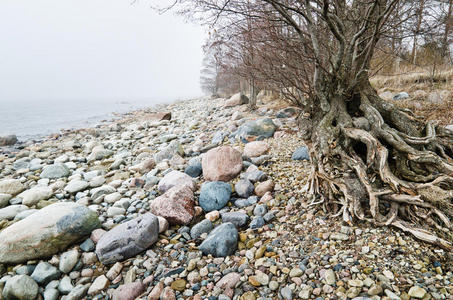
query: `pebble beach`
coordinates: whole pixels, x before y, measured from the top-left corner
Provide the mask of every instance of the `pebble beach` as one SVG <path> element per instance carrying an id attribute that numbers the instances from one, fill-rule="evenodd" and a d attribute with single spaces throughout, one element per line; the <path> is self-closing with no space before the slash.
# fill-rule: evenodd
<path id="1" fill-rule="evenodd" d="M 396 229 L 364 223 L 347 224 L 327 214 L 321 206 L 311 205 L 304 196 L 310 168 L 308 152 L 298 134 L 296 108 L 278 109 L 270 103 L 260 103 L 254 112 L 236 95 L 229 99 L 199 98 L 132 112 L 114 121 L 96 127 L 69 131 L 40 142 L 0 148 L 0 299 L 146 299 L 151 300 L 194 299 L 224 300 L 307 299 L 403 300 L 416 299 L 453 299 L 453 254 L 420 241 Z"/>

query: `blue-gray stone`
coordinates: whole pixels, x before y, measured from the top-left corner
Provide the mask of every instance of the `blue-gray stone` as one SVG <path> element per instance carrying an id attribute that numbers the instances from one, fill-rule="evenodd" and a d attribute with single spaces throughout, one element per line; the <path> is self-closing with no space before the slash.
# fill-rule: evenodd
<path id="1" fill-rule="evenodd" d="M 90 252 L 94 250 L 95 249 L 95 245 L 93 241 L 89 238 L 88 237 L 80 246 L 81 250 L 85 252 Z"/>
<path id="2" fill-rule="evenodd" d="M 32 278 L 39 284 L 45 285 L 51 281 L 59 278 L 61 273 L 58 269 L 47 262 L 42 262 L 37 265 L 35 269 L 31 275 Z"/>
<path id="3" fill-rule="evenodd" d="M 43 296 L 44 300 L 57 300 L 59 296 L 59 291 L 57 289 L 53 288 L 48 288 L 50 289 L 46 289 L 43 293 Z"/>
<path id="4" fill-rule="evenodd" d="M 226 136 L 228 135 L 228 133 L 220 131 L 217 131 L 214 135 L 211 141 L 212 144 L 217 145 L 221 144 Z"/>
<path id="5" fill-rule="evenodd" d="M 282 109 L 277 112 L 276 117 L 279 118 L 288 118 L 293 116 L 296 115 L 297 111 L 294 107 L 289 107 Z"/>
<path id="6" fill-rule="evenodd" d="M 296 149 L 292 155 L 292 160 L 310 160 L 310 158 L 308 150 L 309 149 L 305 146 L 303 146 L 297 149 Z"/>
<path id="7" fill-rule="evenodd" d="M 253 194 L 255 186 L 248 180 L 240 179 L 235 185 L 235 190 L 238 195 L 243 198 L 247 198 Z"/>
<path id="8" fill-rule="evenodd" d="M 46 166 L 43 169 L 40 176 L 41 178 L 56 179 L 69 176 L 70 172 L 69 168 L 65 165 L 61 163 L 57 163 L 55 164 Z"/>
<path id="9" fill-rule="evenodd" d="M 32 274 L 36 266 L 34 265 L 25 265 L 16 269 L 16 271 L 15 271 L 17 275 L 28 275 Z"/>
<path id="10" fill-rule="evenodd" d="M 393 95 L 393 100 L 401 100 L 406 99 L 410 97 L 408 93 L 406 92 L 403 92 L 399 93 L 394 96 Z"/>
<path id="11" fill-rule="evenodd" d="M 217 181 L 212 182 L 206 182 L 202 185 L 200 193 L 199 202 L 200 206 L 202 207 L 205 212 L 208 212 L 222 209 L 228 202 L 230 198 L 232 190 L 230 184 L 225 182 Z"/>
<path id="12" fill-rule="evenodd" d="M 277 127 L 269 117 L 261 119 L 250 121 L 240 126 L 236 132 L 234 136 L 241 138 L 245 138 L 249 136 L 260 136 L 268 138 L 272 137 Z"/>
<path id="13" fill-rule="evenodd" d="M 208 233 L 213 229 L 213 225 L 211 221 L 207 219 L 205 219 L 195 225 L 194 225 L 190 231 L 190 237 L 193 239 L 195 239 L 202 235 L 204 233 Z"/>
<path id="14" fill-rule="evenodd" d="M 254 218 L 253 218 L 251 222 L 250 223 L 250 227 L 251 229 L 255 229 L 260 228 L 265 225 L 265 222 L 263 218 L 264 217 L 258 216 Z"/>
<path id="15" fill-rule="evenodd" d="M 238 231 L 233 223 L 223 223 L 210 232 L 210 233 L 207 237 L 199 247 L 199 251 L 200 250 L 206 255 L 210 254 L 216 257 L 225 257 L 234 254 L 237 248 L 238 238 Z"/>
<path id="16" fill-rule="evenodd" d="M 267 212 L 267 207 L 265 205 L 261 204 L 257 204 L 255 207 L 253 212 L 255 216 L 264 216 Z"/>
<path id="17" fill-rule="evenodd" d="M 274 213 L 273 212 L 269 212 L 267 213 L 263 216 L 263 220 L 264 219 L 266 223 L 268 223 L 274 219 L 275 217 Z"/>
<path id="18" fill-rule="evenodd" d="M 232 223 L 238 227 L 242 227 L 246 225 L 248 223 L 249 219 L 248 215 L 244 213 L 240 212 L 228 212 L 226 213 L 222 213 L 221 215 L 223 224 L 228 222 Z"/>
<path id="19" fill-rule="evenodd" d="M 190 176 L 194 178 L 195 178 L 201 175 L 202 171 L 202 165 L 201 163 L 197 163 L 197 164 L 187 166 L 186 170 L 185 168 L 185 173 Z"/>
<path id="20" fill-rule="evenodd" d="M 248 199 L 238 199 L 234 201 L 234 205 L 240 208 L 242 208 L 246 207 L 250 205 L 248 201 L 246 200 Z"/>

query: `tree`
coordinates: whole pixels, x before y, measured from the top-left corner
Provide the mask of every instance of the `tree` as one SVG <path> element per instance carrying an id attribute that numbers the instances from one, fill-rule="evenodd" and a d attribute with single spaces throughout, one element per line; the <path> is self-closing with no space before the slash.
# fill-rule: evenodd
<path id="1" fill-rule="evenodd" d="M 420 239 L 452 250 L 453 186 L 453 133 L 433 122 L 426 123 L 408 111 L 400 109 L 379 97 L 369 82 L 372 57 L 381 38 L 393 34 L 396 26 L 401 28 L 415 1 L 389 0 L 178 0 L 184 9 L 200 13 L 209 24 L 234 36 L 241 33 L 236 28 L 251 25 L 254 35 L 249 35 L 249 39 L 260 59 L 268 63 L 259 75 L 290 90 L 295 90 L 306 97 L 305 101 L 300 101 L 303 111 L 299 118 L 299 124 L 304 138 L 310 149 L 312 169 L 309 184 L 309 196 L 313 205 L 318 204 L 333 215 L 340 216 L 348 223 L 358 219 L 377 225 L 390 225 L 411 233 Z M 401 22 L 388 22 L 392 19 L 401 18 Z"/>

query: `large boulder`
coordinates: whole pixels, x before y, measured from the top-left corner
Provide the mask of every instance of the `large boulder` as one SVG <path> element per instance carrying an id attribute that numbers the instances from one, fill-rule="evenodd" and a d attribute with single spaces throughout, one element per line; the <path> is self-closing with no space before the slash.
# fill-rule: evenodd
<path id="1" fill-rule="evenodd" d="M 48 199 L 52 196 L 53 192 L 51 188 L 47 186 L 37 186 L 23 192 L 16 197 L 21 198 L 22 198 L 22 204 L 29 206 L 32 206 L 38 203 L 39 201 Z"/>
<path id="2" fill-rule="evenodd" d="M 10 146 L 16 144 L 18 140 L 16 135 L 7 135 L 9 136 L 4 136 L 0 137 L 0 146 Z"/>
<path id="3" fill-rule="evenodd" d="M 38 296 L 38 292 L 39 286 L 30 276 L 26 275 L 17 275 L 9 279 L 8 279 L 4 287 L 2 295 L 3 295 L 4 299 L 9 300 L 34 300 Z"/>
<path id="4" fill-rule="evenodd" d="M 242 168 L 242 156 L 240 152 L 236 150 L 229 146 L 222 146 L 210 150 L 203 156 L 202 163 L 203 175 L 206 181 L 228 181 L 234 178 L 241 172 Z"/>
<path id="5" fill-rule="evenodd" d="M 111 264 L 132 257 L 145 250 L 155 243 L 158 239 L 159 229 L 159 223 L 158 218 L 153 214 L 147 213 L 134 219 L 119 225 L 115 227 L 103 235 L 96 246 L 96 253 L 100 261 L 105 265 Z"/>
<path id="6" fill-rule="evenodd" d="M 190 176 L 182 172 L 174 170 L 165 175 L 160 181 L 158 185 L 158 189 L 160 193 L 164 193 L 170 189 L 175 186 L 185 186 L 189 187 L 192 191 L 196 190 L 197 186 L 197 185 L 194 179 Z"/>
<path id="7" fill-rule="evenodd" d="M 65 177 L 67 177 L 70 175 L 70 171 L 68 167 L 64 164 L 60 163 L 55 163 L 55 164 L 44 167 L 41 173 L 40 177 L 42 178 L 53 179 L 57 179 Z"/>
<path id="8" fill-rule="evenodd" d="M 184 185 L 182 186 L 176 186 L 170 189 L 162 195 L 153 200 L 150 206 L 151 212 L 158 216 L 164 217 L 170 224 L 174 224 L 185 225 L 189 224 L 195 215 L 195 211 L 194 206 L 195 205 L 193 192 L 188 186 Z"/>
<path id="9" fill-rule="evenodd" d="M 231 194 L 232 190 L 230 184 L 225 182 L 219 181 L 213 182 L 206 182 L 202 185 L 200 193 L 199 202 L 200 206 L 202 207 L 205 212 L 211 212 L 209 211 L 219 210 L 226 206 L 226 205 L 230 199 Z"/>
<path id="10" fill-rule="evenodd" d="M 224 106 L 227 107 L 231 107 L 249 103 L 249 101 L 248 97 L 241 93 L 237 93 L 232 96 L 225 102 Z"/>
<path id="11" fill-rule="evenodd" d="M 21 182 L 20 180 L 16 179 L 2 179 L 4 180 L 0 180 L 0 193 L 5 194 L 9 194 L 13 196 L 17 195 L 25 189 L 25 187 Z"/>
<path id="12" fill-rule="evenodd" d="M 210 232 L 207 237 L 199 247 L 199 251 L 200 250 L 206 255 L 210 254 L 216 257 L 225 257 L 234 254 L 237 248 L 238 240 L 238 232 L 234 224 L 230 223 L 223 223 Z"/>
<path id="13" fill-rule="evenodd" d="M 81 205 L 71 202 L 63 202 L 50 205 L 40 210 L 20 221 L 13 224 L 0 232 L 0 263 L 20 263 L 29 260 L 48 257 L 65 249 L 71 244 L 90 234 L 96 228 L 100 226 L 98 215 L 93 211 Z"/>
<path id="14" fill-rule="evenodd" d="M 266 142 L 262 141 L 252 141 L 254 142 L 247 143 L 244 148 L 244 155 L 251 158 L 254 157 L 258 157 L 267 153 L 269 149 L 269 145 Z"/>
<path id="15" fill-rule="evenodd" d="M 247 139 L 251 137 L 260 137 L 267 138 L 272 137 L 277 127 L 274 123 L 269 117 L 261 119 L 249 121 L 239 127 L 235 134 L 237 137 Z"/>

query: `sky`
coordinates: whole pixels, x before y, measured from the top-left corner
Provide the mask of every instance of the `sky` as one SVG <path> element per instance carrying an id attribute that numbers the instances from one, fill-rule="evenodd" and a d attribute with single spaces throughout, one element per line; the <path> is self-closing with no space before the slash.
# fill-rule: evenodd
<path id="1" fill-rule="evenodd" d="M 201 48 L 206 35 L 202 28 L 194 24 L 185 23 L 181 16 L 176 16 L 171 12 L 160 15 L 150 8 L 151 1 L 134 2 L 130 0 L 0 0 L 0 100 L 82 99 L 101 98 L 105 99 L 112 98 L 117 99 L 189 97 L 201 95 L 199 84 L 199 75 L 203 54 Z"/>

